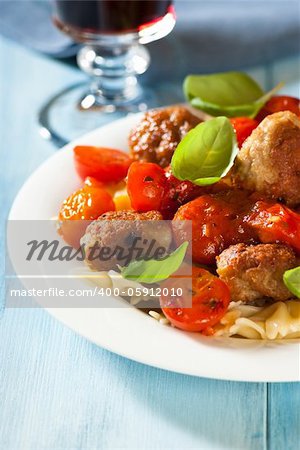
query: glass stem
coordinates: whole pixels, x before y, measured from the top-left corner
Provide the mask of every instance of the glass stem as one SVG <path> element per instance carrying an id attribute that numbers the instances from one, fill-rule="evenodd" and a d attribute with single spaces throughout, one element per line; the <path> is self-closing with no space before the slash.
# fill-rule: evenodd
<path id="1" fill-rule="evenodd" d="M 150 62 L 150 58 L 148 50 L 140 44 L 134 42 L 124 45 L 86 45 L 78 53 L 77 60 L 79 67 L 91 77 L 91 83 L 90 90 L 80 101 L 80 109 L 88 109 L 99 106 L 120 106 L 129 102 L 136 98 L 142 93 L 136 76 L 143 73 L 147 70 Z"/>

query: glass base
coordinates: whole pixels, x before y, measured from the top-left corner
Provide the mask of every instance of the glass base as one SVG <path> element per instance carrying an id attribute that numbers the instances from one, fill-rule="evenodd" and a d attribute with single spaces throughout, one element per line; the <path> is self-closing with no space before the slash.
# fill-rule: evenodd
<path id="1" fill-rule="evenodd" d="M 112 104 L 102 100 L 100 96 L 95 96 L 91 93 L 87 93 L 89 88 L 88 83 L 81 83 L 72 86 L 64 90 L 53 97 L 44 105 L 39 114 L 39 121 L 41 128 L 41 133 L 42 137 L 52 141 L 56 146 L 60 147 L 80 136 L 112 121 L 126 116 L 133 113 L 142 112 L 152 108 L 159 107 L 175 103 L 179 103 L 183 101 L 182 90 L 180 85 L 159 85 L 159 87 L 152 89 L 146 88 L 140 91 L 140 93 L 134 100 Z"/>

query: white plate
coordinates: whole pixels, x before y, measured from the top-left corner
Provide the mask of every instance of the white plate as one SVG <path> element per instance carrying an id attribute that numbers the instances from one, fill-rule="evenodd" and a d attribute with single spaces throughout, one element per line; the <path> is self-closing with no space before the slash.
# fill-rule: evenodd
<path id="1" fill-rule="evenodd" d="M 300 343 L 276 343 L 235 339 L 224 339 L 204 338 L 195 333 L 185 333 L 160 324 L 139 310 L 128 308 L 110 308 L 88 309 L 52 308 L 47 311 L 76 332 L 102 347 L 133 360 L 153 366 L 185 374 L 220 379 L 247 381 L 299 381 L 299 369 Z M 48 219 L 56 215 L 63 199 L 79 186 L 80 182 L 74 170 L 72 154 L 73 142 L 56 153 L 39 167 L 31 176 L 23 186 L 15 200 L 10 213 L 10 219 Z M 141 115 L 133 115 L 105 126 L 77 140 L 77 143 L 107 146 L 127 150 L 127 138 L 129 130 L 139 119 Z"/>

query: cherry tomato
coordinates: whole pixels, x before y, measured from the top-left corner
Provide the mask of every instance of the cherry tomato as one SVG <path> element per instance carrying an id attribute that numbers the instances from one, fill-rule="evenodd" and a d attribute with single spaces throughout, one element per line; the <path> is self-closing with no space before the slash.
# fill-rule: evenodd
<path id="1" fill-rule="evenodd" d="M 167 294 L 161 296 L 160 300 L 161 308 L 165 315 L 175 327 L 185 331 L 197 332 L 201 332 L 205 334 L 212 334 L 211 327 L 217 324 L 227 311 L 230 300 L 230 294 L 229 289 L 223 281 L 206 270 L 201 268 L 193 267 L 192 272 L 192 292 L 188 293 L 192 296 L 192 307 L 184 307 L 188 300 L 181 297 L 174 297 L 169 293 L 176 292 L 176 280 L 171 278 L 164 283 L 162 291 Z M 178 287 L 182 285 L 182 280 L 178 280 Z"/>
<path id="2" fill-rule="evenodd" d="M 58 218 L 59 233 L 67 243 L 75 248 L 78 248 L 80 244 L 80 239 L 83 235 L 88 224 L 93 220 L 98 218 L 102 214 L 106 212 L 115 210 L 115 206 L 111 195 L 103 189 L 84 186 L 84 187 L 70 195 L 63 203 L 60 210 Z"/>
<path id="3" fill-rule="evenodd" d="M 131 164 L 128 172 L 127 189 L 133 209 L 140 212 L 145 212 L 153 210 L 160 210 L 166 185 L 166 178 L 164 170 L 156 164 L 152 163 L 135 162 Z"/>
<path id="4" fill-rule="evenodd" d="M 218 193 L 203 195 L 188 203 L 179 208 L 173 220 L 192 220 L 192 258 L 195 263 L 211 265 L 215 263 L 215 259 L 223 250 L 231 245 L 242 242 L 247 243 L 254 243 L 257 239 L 257 235 L 256 231 L 244 222 L 245 215 L 249 213 L 255 202 L 247 192 L 236 190 L 229 190 Z M 183 242 L 190 237 L 183 235 L 187 232 L 182 226 L 182 230 L 176 231 L 175 236 L 176 241 Z"/>
<path id="5" fill-rule="evenodd" d="M 187 180 L 183 181 L 179 180 L 172 174 L 170 166 L 165 170 L 167 180 L 164 195 L 162 202 L 160 211 L 165 219 L 169 220 L 173 218 L 175 214 L 179 207 L 193 200 L 198 197 L 207 193 L 216 193 L 222 191 L 228 190 L 229 186 L 222 181 L 209 186 L 198 186 Z"/>
<path id="6" fill-rule="evenodd" d="M 241 148 L 243 143 L 251 134 L 254 129 L 258 126 L 258 122 L 257 120 L 246 117 L 237 117 L 239 118 L 234 118 L 230 119 L 230 121 L 236 133 L 238 145 L 240 149 Z"/>
<path id="7" fill-rule="evenodd" d="M 199 196 L 203 193 L 203 187 L 198 186 L 187 180 L 185 181 L 178 180 L 171 172 L 170 168 L 165 172 L 166 174 L 166 183 L 164 195 L 162 200 L 161 209 L 160 211 L 165 219 L 172 219 L 175 213 L 180 206 L 194 199 Z"/>
<path id="8" fill-rule="evenodd" d="M 274 96 L 265 104 L 258 114 L 256 118 L 258 121 L 262 121 L 266 116 L 274 113 L 287 110 L 292 112 L 299 116 L 300 114 L 300 100 L 297 98 L 289 96 Z"/>
<path id="9" fill-rule="evenodd" d="M 120 181 L 126 177 L 129 167 L 132 161 L 129 155 L 118 150 L 109 148 L 88 146 L 76 146 L 74 149 L 74 159 L 76 171 L 83 180 L 87 177 L 92 177 L 101 182 L 107 183 Z"/>
<path id="10" fill-rule="evenodd" d="M 270 243 L 279 241 L 289 245 L 300 255 L 300 214 L 296 213 L 285 206 L 277 203 L 273 205 L 259 200 L 254 206 L 253 211 L 248 220 L 250 225 L 256 229 L 260 240 L 263 243 Z"/>

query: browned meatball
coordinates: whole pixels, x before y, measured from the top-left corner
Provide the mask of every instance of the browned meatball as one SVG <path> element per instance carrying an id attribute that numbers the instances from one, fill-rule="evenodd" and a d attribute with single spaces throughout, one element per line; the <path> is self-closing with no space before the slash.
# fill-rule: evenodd
<path id="1" fill-rule="evenodd" d="M 169 166 L 173 154 L 178 144 L 190 129 L 194 128 L 201 120 L 184 107 L 180 106 L 175 106 L 162 109 L 148 111 L 142 120 L 131 132 L 129 138 L 129 146 L 132 157 L 137 160 L 156 163 L 163 167 Z"/>
<path id="2" fill-rule="evenodd" d="M 253 132 L 244 143 L 236 159 L 233 171 L 233 178 L 241 187 L 262 193 L 268 196 L 276 199 L 280 199 L 290 206 L 295 206 L 300 204 L 300 120 L 296 115 L 288 111 L 283 111 L 267 116 Z"/>
<path id="3" fill-rule="evenodd" d="M 122 210 L 118 211 L 113 211 L 107 212 L 101 215 L 97 220 L 107 220 L 132 221 L 141 220 L 145 221 L 158 220 L 163 220 L 162 214 L 158 211 L 150 211 L 142 213 L 130 210 Z"/>
<path id="4" fill-rule="evenodd" d="M 163 221 L 162 215 L 157 211 L 152 211 L 144 213 L 139 213 L 132 211 L 118 211 L 105 213 L 87 227 L 85 235 L 81 238 L 81 245 L 83 245 L 85 250 L 85 261 L 92 269 L 99 270 L 109 270 L 116 269 L 118 265 L 123 266 L 128 265 L 131 260 L 134 260 L 137 255 L 136 251 L 130 255 L 130 250 L 134 247 L 138 247 L 142 249 L 140 257 L 146 253 L 150 246 L 152 239 L 154 244 L 151 248 L 151 254 L 147 254 L 147 258 L 151 258 L 160 246 L 167 252 L 170 246 L 172 239 L 172 232 L 168 222 Z M 152 225 L 152 221 L 160 221 L 156 223 Z M 159 257 L 166 256 L 161 254 Z"/>
<path id="5" fill-rule="evenodd" d="M 285 286 L 283 282 L 283 275 L 286 270 L 293 268 L 297 266 L 297 261 L 294 252 L 290 247 L 279 244 L 264 244 L 247 246 L 246 244 L 238 244 L 231 246 L 225 250 L 216 258 L 217 262 L 217 272 L 222 280 L 228 285 L 231 293 L 231 300 L 236 301 L 249 302 L 264 298 L 269 298 L 275 301 L 284 301 L 294 296 Z"/>

